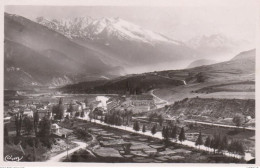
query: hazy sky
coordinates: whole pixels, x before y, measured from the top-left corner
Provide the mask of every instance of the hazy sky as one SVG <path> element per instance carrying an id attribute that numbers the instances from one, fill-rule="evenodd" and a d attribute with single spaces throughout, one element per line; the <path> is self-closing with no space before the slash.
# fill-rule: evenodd
<path id="1" fill-rule="evenodd" d="M 169 36 L 174 39 L 184 41 L 198 35 L 208 35 L 217 33 L 221 33 L 237 39 L 246 39 L 252 41 L 255 36 L 257 11 L 254 3 L 247 3 L 243 0 L 238 3 L 231 3 L 225 4 L 224 1 L 215 1 L 214 5 L 203 4 L 203 6 L 199 5 L 184 5 L 158 6 L 114 6 L 5 6 L 5 11 L 9 13 L 16 14 L 32 19 L 33 19 L 39 16 L 43 16 L 51 19 L 54 18 L 66 18 L 82 16 L 90 16 L 94 18 L 107 17 L 119 17 L 139 25 L 143 27 Z"/>

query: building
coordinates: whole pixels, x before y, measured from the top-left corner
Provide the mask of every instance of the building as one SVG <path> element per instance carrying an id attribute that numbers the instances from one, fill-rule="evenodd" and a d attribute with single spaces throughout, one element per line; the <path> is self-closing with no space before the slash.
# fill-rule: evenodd
<path id="1" fill-rule="evenodd" d="M 59 132 L 60 127 L 56 124 L 52 124 L 51 127 L 51 133 L 56 134 L 60 134 L 60 130 Z"/>
<path id="2" fill-rule="evenodd" d="M 129 107 L 130 105 L 135 113 L 141 112 L 148 111 L 150 110 L 153 105 L 154 107 L 154 100 L 152 95 L 133 95 L 126 98 L 126 105 L 127 103 Z"/>
<path id="3" fill-rule="evenodd" d="M 110 101 L 108 101 L 107 104 L 107 110 L 109 111 L 114 108 L 118 106 L 119 105 L 118 101 L 114 100 Z"/>
<path id="4" fill-rule="evenodd" d="M 149 106 L 154 104 L 153 96 L 151 95 L 133 95 L 129 97 L 130 99 L 130 103 L 135 106 Z"/>
<path id="5" fill-rule="evenodd" d="M 31 109 L 27 108 L 25 110 L 24 108 L 23 115 L 29 117 L 33 117 L 33 111 Z"/>
<path id="6" fill-rule="evenodd" d="M 39 118 L 40 119 L 41 119 L 45 117 L 51 118 L 52 117 L 52 113 L 47 109 L 39 108 L 41 109 L 37 109 L 38 114 Z"/>

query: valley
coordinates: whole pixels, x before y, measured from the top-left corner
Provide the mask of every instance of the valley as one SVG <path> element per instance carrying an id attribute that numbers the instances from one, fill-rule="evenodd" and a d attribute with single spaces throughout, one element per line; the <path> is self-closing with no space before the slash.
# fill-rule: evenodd
<path id="1" fill-rule="evenodd" d="M 244 50 L 239 50 L 242 45 L 251 43 L 245 41 L 233 40 L 220 34 L 216 34 L 198 37 L 185 42 L 167 36 L 145 28 L 119 17 L 82 17 L 51 19 L 41 16 L 31 19 L 15 14 L 5 13 L 4 18 L 4 110 L 4 155 L 21 156 L 23 162 L 84 162 L 107 163 L 230 163 L 242 164 L 255 163 L 256 101 L 256 83 L 255 79 L 256 67 L 256 49 Z"/>

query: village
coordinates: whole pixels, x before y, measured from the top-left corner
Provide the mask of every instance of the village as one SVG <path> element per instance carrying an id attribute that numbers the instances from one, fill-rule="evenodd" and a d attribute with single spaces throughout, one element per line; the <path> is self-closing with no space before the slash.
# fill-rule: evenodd
<path id="1" fill-rule="evenodd" d="M 80 148 L 80 152 L 87 151 L 91 159 L 83 159 L 84 163 L 95 160 L 101 161 L 101 158 L 108 157 L 114 159 L 119 162 L 126 162 L 130 161 L 141 162 L 176 162 L 185 160 L 183 156 L 191 152 L 195 154 L 201 153 L 200 162 L 209 160 L 207 152 L 214 151 L 214 155 L 213 160 L 216 161 L 215 150 L 223 157 L 231 157 L 232 162 L 240 162 L 242 158 L 247 157 L 247 162 L 253 156 L 245 151 L 251 151 L 251 149 L 244 149 L 238 141 L 231 141 L 225 136 L 209 133 L 207 132 L 218 129 L 223 132 L 223 130 L 233 130 L 233 128 L 224 128 L 200 124 L 196 122 L 190 123 L 180 119 L 184 117 L 181 115 L 177 118 L 172 117 L 168 118 L 162 115 L 153 113 L 146 117 L 141 117 L 146 113 L 158 108 L 154 97 L 148 94 L 138 95 L 77 95 L 45 94 L 27 94 L 19 92 L 6 93 L 4 120 L 5 128 L 5 143 L 13 144 L 18 147 L 11 146 L 16 150 L 26 156 L 26 160 L 33 161 L 38 159 L 28 154 L 28 148 L 24 139 L 33 139 L 33 144 L 29 145 L 35 153 L 40 149 L 35 148 L 36 142 L 48 147 L 44 153 L 43 161 L 52 160 L 56 157 L 62 156 L 58 161 L 69 161 L 73 160 L 73 151 L 68 155 L 68 151 Z M 211 146 L 205 147 L 206 143 L 210 139 L 215 141 L 218 139 L 226 143 L 226 147 Z M 220 152 L 227 149 L 228 143 L 235 143 L 236 148 L 241 150 L 230 149 L 230 151 Z M 182 155 L 182 157 L 171 148 L 166 147 L 172 145 L 177 147 Z M 118 128 L 119 130 L 108 128 L 112 126 Z M 138 144 L 142 146 L 136 152 Z M 152 154 L 154 159 L 148 159 Z M 67 150 L 67 157 L 63 157 Z M 167 106 L 158 109 L 163 110 Z M 117 143 L 121 144 L 119 149 Z M 251 134 L 254 132 L 247 130 Z M 82 140 L 84 148 L 81 146 Z M 145 151 L 143 147 L 148 149 Z M 121 148 L 125 150 L 120 151 Z M 101 153 L 107 153 L 106 155 Z"/>

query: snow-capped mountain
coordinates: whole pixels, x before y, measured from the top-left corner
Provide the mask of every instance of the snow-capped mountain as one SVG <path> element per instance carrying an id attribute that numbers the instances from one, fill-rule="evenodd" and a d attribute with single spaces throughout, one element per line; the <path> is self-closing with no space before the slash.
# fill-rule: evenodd
<path id="1" fill-rule="evenodd" d="M 92 39 L 105 39 L 104 35 L 105 36 L 110 37 L 116 37 L 121 40 L 130 40 L 141 41 L 147 43 L 163 42 L 172 43 L 176 45 L 180 45 L 181 43 L 170 39 L 158 33 L 153 32 L 149 30 L 144 29 L 132 23 L 126 21 L 120 18 L 109 18 L 105 17 L 98 19 L 94 19 L 90 17 L 82 17 L 70 19 L 63 19 L 59 20 L 53 19 L 48 19 L 41 17 L 36 18 L 36 22 L 41 24 L 62 34 L 69 38 L 76 38 L 78 37 Z"/>
<path id="2" fill-rule="evenodd" d="M 180 62 L 191 61 L 195 59 L 196 53 L 184 44 L 168 38 L 160 34 L 142 28 L 134 24 L 118 18 L 108 18 L 94 19 L 90 17 L 82 17 L 70 19 L 64 19 L 56 20 L 39 17 L 33 21 L 22 16 L 5 13 L 5 33 L 5 54 L 4 52 L 6 69 L 5 74 L 5 86 L 11 88 L 15 87 L 40 86 L 59 86 L 77 82 L 95 80 L 99 79 L 103 76 L 110 79 L 126 73 L 140 73 L 147 67 L 152 68 L 148 71 L 154 71 L 158 70 L 158 65 L 165 63 L 172 63 L 171 66 L 163 66 L 164 69 L 175 69 L 176 65 L 180 65 Z M 22 70 L 16 71 L 7 69 L 11 67 L 18 67 Z M 17 75 L 23 75 L 18 79 Z M 139 67 L 140 70 L 136 71 Z"/>
<path id="3" fill-rule="evenodd" d="M 106 17 L 95 19 L 88 17 L 83 17 L 77 18 L 56 20 L 54 19 L 48 19 L 41 17 L 35 19 L 36 22 L 69 38 L 74 42 L 87 48 L 90 48 L 103 55 L 102 60 L 114 66 L 120 65 L 126 67 L 140 66 L 151 65 L 166 62 L 173 62 L 177 64 L 179 61 L 195 59 L 196 54 L 193 49 L 187 47 L 184 43 L 176 41 L 158 33 L 143 28 L 137 25 L 124 20 L 120 18 L 110 18 Z"/>
<path id="4" fill-rule="evenodd" d="M 37 21 L 36 22 L 48 27 L 49 28 L 58 32 L 59 32 L 69 38 L 78 37 L 82 37 L 89 35 L 85 33 L 87 32 L 86 30 L 87 26 L 94 20 L 90 17 L 82 17 L 71 19 L 63 19 L 59 20 L 53 19 L 52 20 L 42 17 L 37 17 L 35 21 Z"/>

